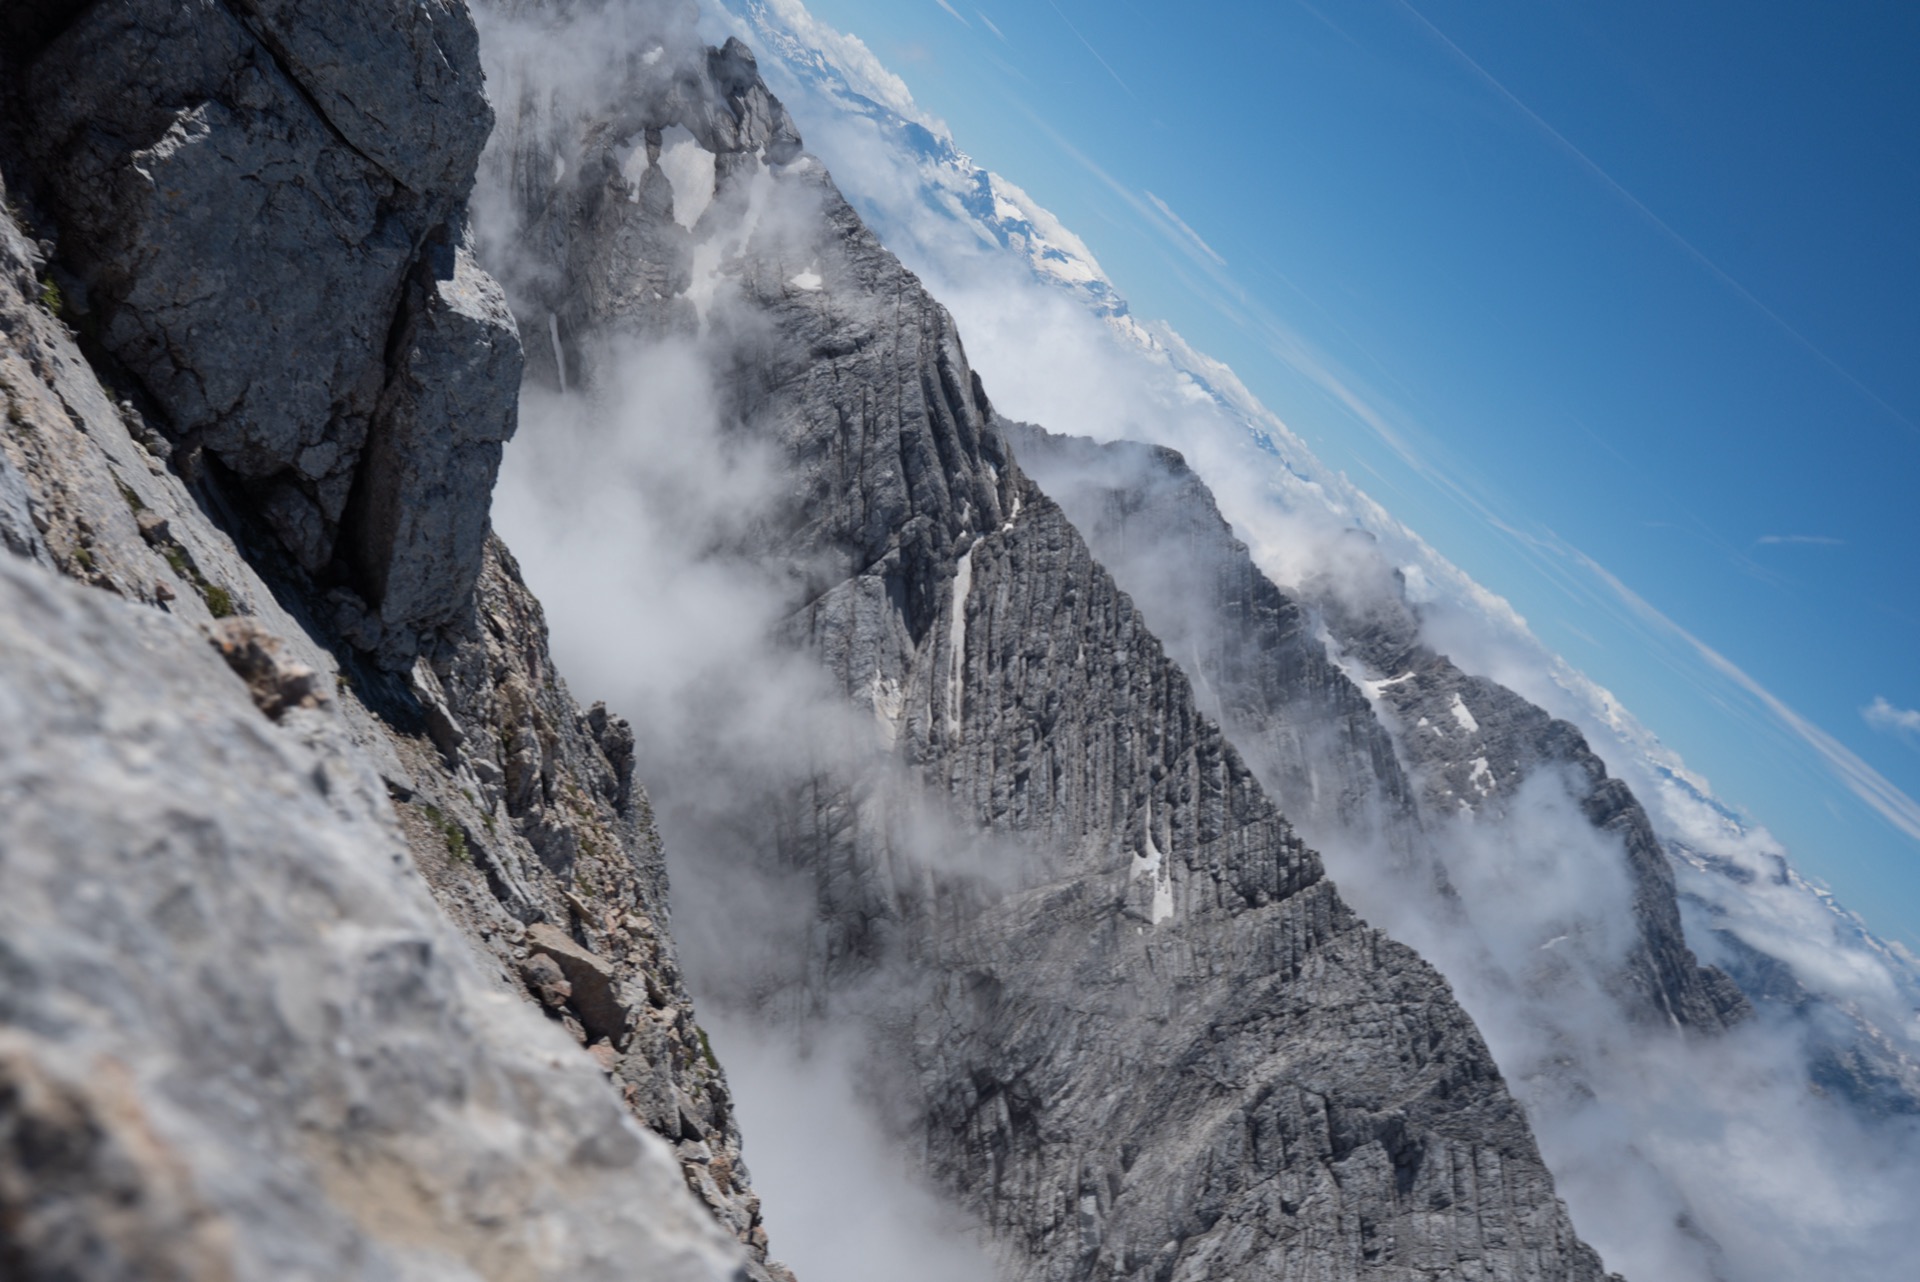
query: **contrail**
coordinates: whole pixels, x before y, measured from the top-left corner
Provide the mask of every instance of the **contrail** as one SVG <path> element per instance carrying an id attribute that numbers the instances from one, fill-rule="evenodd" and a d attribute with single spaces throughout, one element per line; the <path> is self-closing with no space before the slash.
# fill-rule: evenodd
<path id="1" fill-rule="evenodd" d="M 1135 97 L 1132 90 L 1100 53 L 1086 38 L 1059 7 L 1055 0 L 1048 0 L 1051 7 L 1088 51 L 1131 98 Z"/>
<path id="2" fill-rule="evenodd" d="M 1455 57 L 1593 175 L 1739 298 L 1746 302 L 1840 378 L 1906 428 L 1920 435 L 1920 427 L 1813 343 L 1677 231 L 1471 57 L 1406 0 L 1395 0 L 1396 5 L 1407 12 Z"/>

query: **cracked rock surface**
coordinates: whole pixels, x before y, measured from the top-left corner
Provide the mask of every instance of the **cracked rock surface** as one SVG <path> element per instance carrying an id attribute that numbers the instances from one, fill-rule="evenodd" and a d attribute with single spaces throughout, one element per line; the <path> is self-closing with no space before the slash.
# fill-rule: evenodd
<path id="1" fill-rule="evenodd" d="M 1611 777 L 1577 730 L 1492 680 L 1471 676 L 1421 642 L 1419 618 L 1393 584 L 1367 596 L 1324 582 L 1304 598 L 1282 591 L 1264 576 L 1221 516 L 1204 484 L 1174 451 L 1130 442 L 1105 443 L 1051 435 L 1027 424 L 1004 424 L 1024 465 L 1049 483 L 1104 560 L 1147 607 L 1155 624 L 1182 639 L 1169 648 L 1212 699 L 1223 724 L 1277 798 L 1308 827 L 1330 830 L 1372 823 L 1403 850 L 1419 840 L 1416 832 L 1464 812 L 1497 824 L 1525 780 L 1543 769 L 1563 770 L 1581 810 L 1596 830 L 1617 836 L 1631 883 L 1634 942 L 1612 982 L 1638 1018 L 1711 1033 L 1746 1015 L 1748 1003 L 1724 973 L 1698 964 L 1683 934 L 1671 869 L 1645 812 L 1625 784 Z M 1367 680 L 1379 708 L 1355 681 Z M 1358 669 L 1351 676 L 1334 654 Z"/>
<path id="2" fill-rule="evenodd" d="M 719 1282 L 739 1270 L 738 1246 L 687 1198 L 667 1145 L 628 1118 L 593 1066 L 529 1008 L 492 987 L 415 875 L 381 783 L 331 714 L 297 709 L 275 727 L 191 627 L 9 559 L 0 560 L 0 796 L 7 798 L 0 867 L 0 1131 L 0 1266 L 12 1278 L 353 1278 L 652 1277 Z"/>
<path id="3" fill-rule="evenodd" d="M 500 446 L 513 429 L 520 342 L 491 285 L 463 253 L 465 200 L 492 118 L 482 87 L 476 36 L 464 4 L 438 0 L 400 6 L 368 0 L 302 6 L 277 0 L 116 0 L 41 11 L 5 49 L 18 83 L 10 100 L 32 196 L 55 221 L 68 311 L 153 402 L 162 432 L 230 472 L 284 546 L 308 573 L 350 582 L 386 629 L 372 644 L 404 668 L 426 633 L 455 616 L 476 573 Z M 431 489 L 436 520 L 405 515 Z"/>
<path id="4" fill-rule="evenodd" d="M 935 1178 L 989 1230 L 1001 1276 L 1018 1279 L 1384 1278 L 1601 1279 L 1601 1263 L 1573 1232 L 1525 1123 L 1471 1022 L 1431 967 L 1355 919 L 1135 609 L 1059 509 L 1015 463 L 949 317 L 862 225 L 815 160 L 793 151 L 749 79 L 752 57 L 734 42 L 701 58 L 669 48 L 659 79 L 637 62 L 617 101 L 568 116 L 509 112 L 499 177 L 541 258 L 507 282 L 525 330 L 566 336 L 553 364 L 591 380 L 595 342 L 720 331 L 728 424 L 778 451 L 786 490 L 753 524 L 753 551 L 791 585 L 787 639 L 817 655 L 850 705 L 874 717 L 873 768 L 830 766 L 760 797 L 741 792 L 735 820 L 760 825 L 733 877 L 797 876 L 815 899 L 781 976 L 760 975 L 738 999 L 792 1012 L 856 1009 L 900 1082 L 896 1124 Z M 687 254 L 669 222 L 686 189 L 656 191 L 624 161 L 678 126 L 713 153 L 713 180 Z M 974 867 L 944 866 L 923 849 L 928 825 L 980 853 Z M 717 146 L 699 122 L 719 102 L 753 131 Z"/>
<path id="5" fill-rule="evenodd" d="M 400 256 L 391 300 L 353 292 L 371 251 L 345 234 L 308 241 L 268 279 L 237 270 L 198 221 L 262 208 L 293 219 L 324 205 L 328 165 L 375 164 L 395 180 L 470 184 L 477 91 L 464 6 L 142 6 L 16 5 L 0 16 L 0 167 L 28 178 L 0 216 L 0 554 L 49 567 L 93 590 L 69 610 L 59 588 L 19 580 L 50 612 L 8 609 L 38 647 L 0 654 L 3 662 L 66 651 L 65 685 L 87 717 L 56 727 L 72 760 L 140 755 L 155 807 L 171 793 L 182 832 L 166 846 L 112 845 L 104 835 L 119 798 L 74 783 L 0 812 L 9 909 L 61 899 L 120 859 L 183 888 L 231 873 L 233 916 L 206 913 L 186 936 L 65 942 L 95 1000 L 139 1004 L 138 1018 L 104 1032 L 34 1014 L 80 974 L 0 968 L 0 1149 L 0 1224 L 32 1226 L 0 1268 L 7 1277 L 571 1277 L 774 1278 L 721 1067 L 706 1052 L 669 935 L 664 859 L 622 719 L 575 704 L 550 660 L 543 615 L 487 524 L 487 496 L 517 394 L 519 352 L 496 286 L 472 264 L 450 196 L 416 257 Z M 253 295 L 282 307 L 281 329 L 195 323 L 169 333 L 167 356 L 193 385 L 232 377 L 261 388 L 332 376 L 330 360 L 375 333 L 372 400 L 340 400 L 316 421 L 296 394 L 267 404 L 337 462 L 355 451 L 354 405 L 373 405 L 371 444 L 361 461 L 254 475 L 212 446 L 223 429 L 182 419 L 149 369 L 111 348 L 111 323 L 155 335 L 179 318 L 153 311 L 108 252 L 152 242 L 128 261 L 154 291 L 186 290 L 210 315 Z M 125 169 L 120 124 L 186 108 L 154 86 L 226 89 L 277 75 L 280 95 L 248 128 L 318 129 L 294 68 L 345 77 L 347 99 L 380 106 L 312 171 L 277 162 L 248 177 L 196 169 L 203 203 L 151 204 L 151 177 Z M 261 1029 L 290 1060 L 247 1060 L 259 1080 L 228 1077 L 230 1113 L 286 1111 L 247 1135 L 232 1118 L 184 1111 L 161 1149 L 150 1145 L 151 1082 L 93 1093 L 102 1054 L 154 1076 L 192 1076 L 185 1027 L 217 1050 L 304 987 L 348 1001 L 379 958 L 351 942 L 360 921 L 425 942 L 392 977 L 424 992 L 353 1042 L 328 1035 L 323 1002 Z M 105 185 L 133 184 L 132 204 L 88 206 L 20 151 L 22 83 L 58 64 L 73 76 L 63 91 L 104 111 L 83 124 Z M 389 551 L 389 614 L 365 597 L 364 566 L 314 569 L 287 531 L 340 470 L 377 495 L 346 509 L 377 514 L 365 565 Z M 0 771 L 38 771 L 33 729 L 54 713 L 19 667 L 0 675 L 9 720 Z M 563 936 L 607 978 L 596 995 L 525 978 L 531 929 Z M 338 1130 L 364 1192 L 340 1202 L 308 1140 L 335 1115 L 296 1104 L 306 1089 L 349 1099 Z M 314 843 L 354 888 L 345 909 L 308 913 L 298 870 Z M 22 838 L 35 814 L 100 847 L 65 865 Z M 383 1098 L 350 1055 L 384 1058 L 391 1078 L 422 1077 L 436 1094 Z M 111 86 L 121 55 L 165 31 L 173 61 Z M 215 709 L 245 708 L 232 743 L 265 748 L 258 764 L 233 770 Z M 322 776 L 351 780 L 357 811 L 329 827 Z M 277 855 L 269 881 L 226 849 L 242 837 Z M 274 26 L 310 22 L 345 42 L 317 50 Z M 154 750 L 127 746 L 167 711 L 183 722 Z M 273 746 L 291 733 L 322 757 L 329 775 Z M 157 891 L 136 879 L 106 888 L 130 906 Z M 384 218 L 412 217 L 416 197 L 393 188 Z M 8 916 L 0 945 L 45 939 Z M 404 174 L 392 155 L 446 147 Z M 260 1209 L 274 1197 L 311 1205 L 298 1213 Z M 180 646 L 193 680 L 167 676 Z M 242 53 L 240 69 L 199 55 Z M 116 997 L 112 975 L 138 976 Z"/>

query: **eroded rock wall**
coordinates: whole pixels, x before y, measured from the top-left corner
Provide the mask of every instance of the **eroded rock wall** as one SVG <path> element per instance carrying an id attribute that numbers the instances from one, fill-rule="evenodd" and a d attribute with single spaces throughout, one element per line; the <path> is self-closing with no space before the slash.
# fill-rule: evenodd
<path id="1" fill-rule="evenodd" d="M 726 388 L 725 429 L 777 451 L 783 489 L 748 522 L 747 553 L 783 575 L 791 603 L 784 634 L 819 657 L 850 705 L 872 716 L 874 755 L 738 797 L 734 822 L 761 824 L 731 878 L 799 874 L 815 898 L 784 974 L 757 973 L 740 997 L 783 1011 L 857 1010 L 896 1078 L 905 1137 L 948 1190 L 989 1227 L 1006 1278 L 1601 1278 L 1601 1264 L 1571 1229 L 1525 1123 L 1472 1025 L 1433 969 L 1356 920 L 1071 523 L 1014 462 L 949 317 L 865 228 L 816 162 L 786 145 L 736 43 L 697 60 L 657 37 L 660 59 L 635 58 L 601 102 L 556 115 L 530 109 L 499 141 L 499 185 L 515 219 L 499 243 L 537 252 L 507 276 L 524 331 L 561 334 L 556 363 L 592 388 L 594 363 L 663 334 L 704 340 Z M 704 141 L 699 114 L 725 103 L 749 132 L 702 167 L 666 171 L 657 150 L 675 128 Z M 928 827 L 975 849 L 966 860 L 927 851 Z M 704 212 L 689 227 L 674 216 L 689 200 Z"/>
<path id="2" fill-rule="evenodd" d="M 366 641 L 402 669 L 431 632 L 455 618 L 477 573 L 501 443 L 513 434 L 520 348 L 513 322 L 466 249 L 465 200 L 491 123 L 471 20 L 459 0 L 404 5 L 358 0 L 315 6 L 264 0 L 110 0 L 50 14 L 9 45 L 16 185 L 50 217 L 66 311 L 155 405 L 157 426 L 171 440 L 218 463 L 303 570 L 359 596 Z M 411 517 L 430 498 L 435 519 Z"/>
<path id="3" fill-rule="evenodd" d="M 1420 841 L 1416 831 L 1466 814 L 1497 826 L 1525 782 L 1543 769 L 1562 771 L 1592 827 L 1618 838 L 1632 887 L 1633 941 L 1611 982 L 1638 1018 L 1705 1032 L 1719 1031 L 1745 1016 L 1748 1003 L 1722 972 L 1698 965 L 1682 930 L 1671 869 L 1645 812 L 1626 785 L 1612 777 L 1575 728 L 1494 681 L 1471 676 L 1421 641 L 1419 617 L 1392 582 L 1370 592 L 1322 581 L 1302 600 L 1270 583 L 1218 513 L 1212 497 L 1176 452 L 1130 442 L 1105 443 L 1054 436 L 1030 425 L 1006 424 L 1020 458 L 1058 494 L 1103 559 L 1146 606 L 1152 621 L 1192 639 L 1171 651 L 1218 702 L 1222 722 L 1276 796 L 1330 833 L 1373 829 L 1402 848 Z M 1352 663 L 1380 703 L 1377 708 L 1332 655 Z"/>
<path id="4" fill-rule="evenodd" d="M 343 1277 L 771 1276 L 724 1077 L 695 1021 L 670 938 L 664 862 L 624 720 L 574 703 L 549 658 L 543 615 L 486 519 L 493 474 L 514 419 L 520 360 L 511 314 L 466 247 L 463 204 L 488 117 L 464 5 L 50 4 L 12 5 L 0 23 L 0 194 L 0 538 L 27 571 L 7 570 L 0 768 L 13 799 L 0 826 L 8 899 L 0 931 L 4 1088 L 0 1237 L 9 1277 Z M 90 901 L 129 923 L 162 918 L 177 890 L 183 925 L 62 939 Z M 90 782 L 89 754 L 124 769 L 129 798 Z M 205 1070 L 229 1093 L 168 1095 Z M 77 596 L 44 578 L 47 566 L 95 591 Z M 99 1086 L 90 1076 L 116 1061 L 139 1071 Z M 235 1067 L 211 1062 L 244 1043 L 251 1057 Z"/>

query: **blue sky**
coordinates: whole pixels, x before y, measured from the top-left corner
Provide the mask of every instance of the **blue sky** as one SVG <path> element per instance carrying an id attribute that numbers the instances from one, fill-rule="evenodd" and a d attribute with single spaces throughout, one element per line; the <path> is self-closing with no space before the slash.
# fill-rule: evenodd
<path id="1" fill-rule="evenodd" d="M 1127 0 L 971 4 L 960 0 L 809 0 L 816 17 L 864 39 L 978 162 L 1019 184 L 1087 241 L 1138 315 L 1167 319 L 1200 349 L 1224 360 L 1303 438 L 1464 569 L 1515 604 L 1547 643 L 1598 680 L 1882 934 L 1920 941 L 1920 636 L 1920 75 L 1920 8 L 1893 4 L 1403 3 L 1214 5 L 1199 11 Z M 1259 318 L 1307 339 L 1316 361 L 1284 360 Z M 1332 367 L 1371 411 L 1357 416 L 1315 376 Z"/>

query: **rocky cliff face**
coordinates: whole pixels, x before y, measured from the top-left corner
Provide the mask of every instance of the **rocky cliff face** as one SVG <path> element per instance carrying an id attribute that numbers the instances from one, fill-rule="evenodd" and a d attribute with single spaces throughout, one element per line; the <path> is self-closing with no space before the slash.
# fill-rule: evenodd
<path id="1" fill-rule="evenodd" d="M 769 1277 L 726 1084 L 694 1021 L 668 932 L 664 863 L 623 720 L 575 705 L 551 664 L 542 613 L 488 527 L 488 491 L 514 417 L 521 356 L 511 316 L 466 247 L 464 201 L 490 120 L 464 5 L 143 3 L 11 5 L 0 26 L 7 213 L 0 217 L 0 537 L 11 555 L 0 569 L 0 788 L 10 798 L 0 836 L 0 1272 L 19 1277 Z"/>
<path id="2" fill-rule="evenodd" d="M 1634 942 L 1610 982 L 1640 1017 L 1711 1033 L 1744 1016 L 1747 1001 L 1721 971 L 1698 966 L 1682 932 L 1672 872 L 1646 814 L 1623 783 L 1612 778 L 1578 732 L 1494 681 L 1468 675 L 1420 641 L 1420 621 L 1395 584 L 1309 583 L 1302 601 L 1268 582 L 1221 516 L 1205 487 L 1173 451 L 1126 442 L 1101 445 L 1009 423 L 1007 429 L 1025 466 L 1056 494 L 1100 555 L 1148 612 L 1150 623 L 1191 639 L 1171 650 L 1217 702 L 1222 723 L 1275 795 L 1314 832 L 1373 830 L 1402 850 L 1419 840 L 1409 830 L 1466 814 L 1486 824 L 1501 824 L 1524 782 L 1543 771 L 1561 771 L 1584 817 L 1597 830 L 1617 837 L 1631 881 Z"/>
<path id="3" fill-rule="evenodd" d="M 48 15 L 14 43 L 14 127 L 26 197 L 50 215 L 69 312 L 147 395 L 171 438 L 215 464 L 306 572 L 341 584 L 342 603 L 397 668 L 407 666 L 424 633 L 453 620 L 478 569 L 501 444 L 513 431 L 520 362 L 518 338 L 495 285 L 474 267 L 465 242 L 464 205 L 490 124 L 472 24 L 461 4 L 151 3 L 39 6 Z"/>
<path id="4" fill-rule="evenodd" d="M 814 899 L 789 953 L 734 994 L 782 1010 L 859 1012 L 879 1053 L 904 1075 L 903 1125 L 938 1179 L 991 1227 L 1005 1277 L 1601 1277 L 1600 1261 L 1573 1234 L 1521 1116 L 1473 1027 L 1432 968 L 1355 919 L 1073 524 L 1015 463 L 948 316 L 859 223 L 766 92 L 743 45 L 698 51 L 666 20 L 641 32 L 597 101 L 507 74 L 494 180 L 509 213 L 488 235 L 500 259 L 524 332 L 552 338 L 551 382 L 577 388 L 659 335 L 701 340 L 717 356 L 727 434 L 774 450 L 785 486 L 726 551 L 778 569 L 787 610 L 783 634 L 819 658 L 845 701 L 870 718 L 865 748 L 733 799 L 743 857 L 723 878 L 797 873 Z"/>

